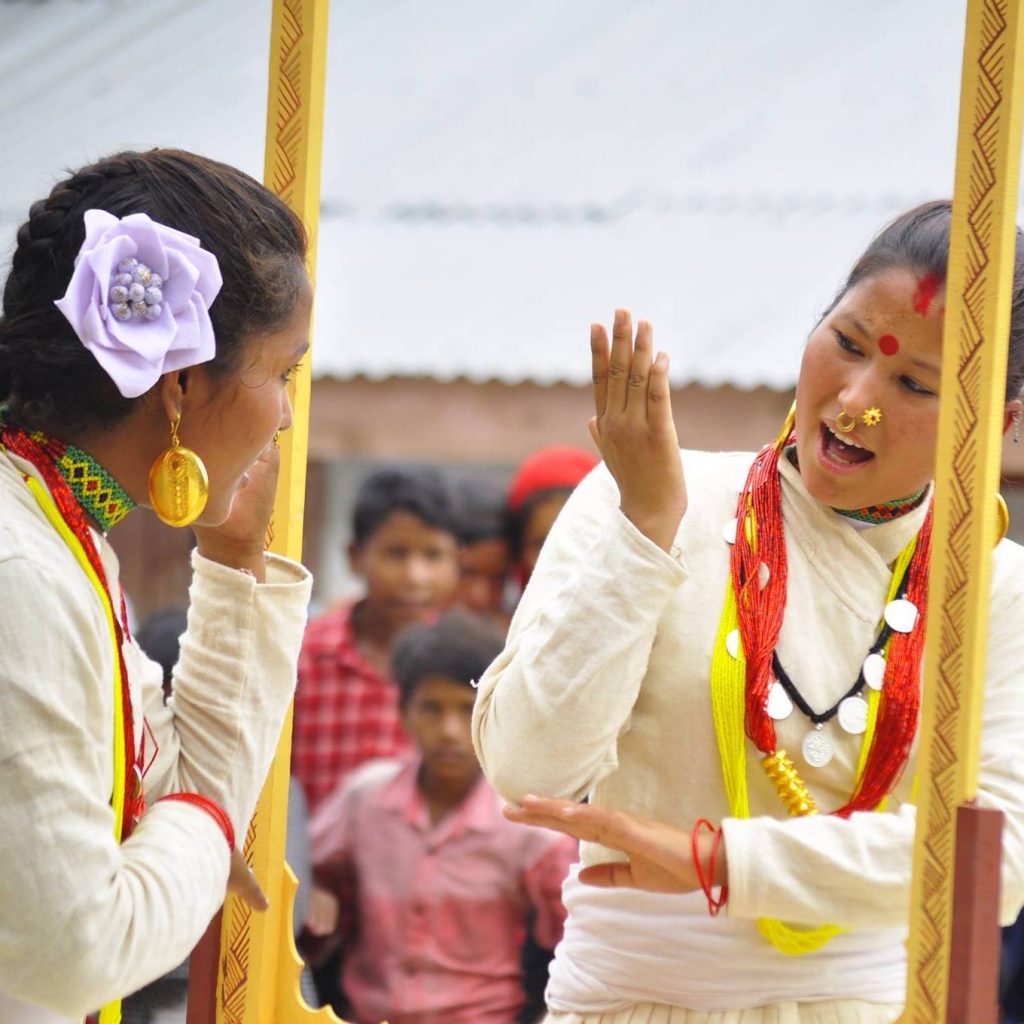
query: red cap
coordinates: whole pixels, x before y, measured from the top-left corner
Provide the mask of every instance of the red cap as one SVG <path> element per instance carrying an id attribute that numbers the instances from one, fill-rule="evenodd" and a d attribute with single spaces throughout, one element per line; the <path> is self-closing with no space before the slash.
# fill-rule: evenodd
<path id="1" fill-rule="evenodd" d="M 589 452 L 569 446 L 552 446 L 533 453 L 527 457 L 517 470 L 510 484 L 508 495 L 508 508 L 515 513 L 533 494 L 553 488 L 573 488 L 598 464 L 599 459 Z"/>

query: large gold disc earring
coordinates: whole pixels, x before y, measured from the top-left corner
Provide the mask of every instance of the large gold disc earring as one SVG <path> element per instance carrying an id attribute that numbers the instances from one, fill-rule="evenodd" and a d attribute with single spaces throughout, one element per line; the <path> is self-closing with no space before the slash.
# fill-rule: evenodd
<path id="1" fill-rule="evenodd" d="M 149 495 L 152 508 L 161 521 L 175 527 L 185 527 L 194 522 L 201 514 L 206 505 L 208 497 L 208 478 L 206 469 L 200 457 L 192 450 L 181 446 L 178 436 L 178 428 L 181 418 L 179 414 L 171 424 L 171 447 L 163 452 L 154 462 L 149 473 Z"/>

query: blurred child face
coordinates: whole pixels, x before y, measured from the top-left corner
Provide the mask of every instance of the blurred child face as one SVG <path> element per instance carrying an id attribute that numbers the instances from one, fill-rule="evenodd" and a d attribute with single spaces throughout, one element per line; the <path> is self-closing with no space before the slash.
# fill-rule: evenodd
<path id="1" fill-rule="evenodd" d="M 432 526 L 407 510 L 397 510 L 389 516 L 360 547 L 350 549 L 352 568 L 365 579 L 367 590 L 365 604 L 372 614 L 396 628 L 428 619 L 448 605 L 454 594 L 458 573 L 456 541 L 452 534 Z"/>
<path id="2" fill-rule="evenodd" d="M 456 784 L 470 781 L 480 772 L 471 741 L 471 722 L 476 692 L 464 683 L 442 676 L 426 676 L 416 685 L 403 710 L 403 724 L 422 756 L 425 771 L 431 780 Z"/>
<path id="3" fill-rule="evenodd" d="M 461 605 L 474 612 L 488 614 L 500 611 L 510 562 L 510 553 L 508 543 L 502 538 L 489 538 L 462 546 L 459 552 L 459 580 L 456 598 Z"/>
<path id="4" fill-rule="evenodd" d="M 559 490 L 537 502 L 530 510 L 524 525 L 522 537 L 522 553 L 521 560 L 526 580 L 532 574 L 540 553 L 541 548 L 559 513 L 568 499 L 570 492 Z"/>

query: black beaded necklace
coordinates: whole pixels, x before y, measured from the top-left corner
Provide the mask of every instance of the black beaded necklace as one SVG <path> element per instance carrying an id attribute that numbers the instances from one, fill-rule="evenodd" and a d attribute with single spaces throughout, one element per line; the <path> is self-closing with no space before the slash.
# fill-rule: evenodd
<path id="1" fill-rule="evenodd" d="M 814 711 L 807 702 L 783 667 L 776 649 L 772 655 L 773 671 L 779 683 L 795 706 L 815 726 L 823 725 L 836 716 L 843 701 L 861 693 L 867 684 L 863 664 L 854 683 L 831 707 L 820 713 Z M 864 661 L 872 655 L 881 655 L 893 632 L 893 628 L 884 620 L 882 626 Z M 906 568 L 895 593 L 895 599 L 904 599 L 908 586 L 908 573 Z"/>

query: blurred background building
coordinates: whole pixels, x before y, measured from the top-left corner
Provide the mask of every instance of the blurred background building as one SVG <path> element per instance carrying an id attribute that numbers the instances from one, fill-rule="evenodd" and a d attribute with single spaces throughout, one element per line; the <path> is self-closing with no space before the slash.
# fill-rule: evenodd
<path id="1" fill-rule="evenodd" d="M 589 446 L 588 324 L 622 304 L 654 322 L 656 342 L 670 353 L 679 433 L 685 446 L 753 449 L 773 436 L 791 400 L 803 340 L 865 242 L 888 217 L 922 200 L 951 194 L 964 11 L 963 0 L 795 0 L 710 4 L 693 0 L 349 0 L 332 4 L 315 336 L 306 549 L 324 603 L 348 585 L 343 556 L 352 490 L 367 466 L 385 461 L 427 461 L 503 474 L 528 452 L 551 442 Z M 18 223 L 64 170 L 116 149 L 167 145 L 193 149 L 262 175 L 270 0 L 0 0 L 0 259 L 6 264 Z M 181 598 L 189 535 L 167 530 L 147 515 L 130 517 L 112 536 L 116 546 L 133 551 L 126 581 L 140 615 Z M 1024 454 L 1008 444 L 1004 464 L 1011 514 L 1024 523 Z"/>

